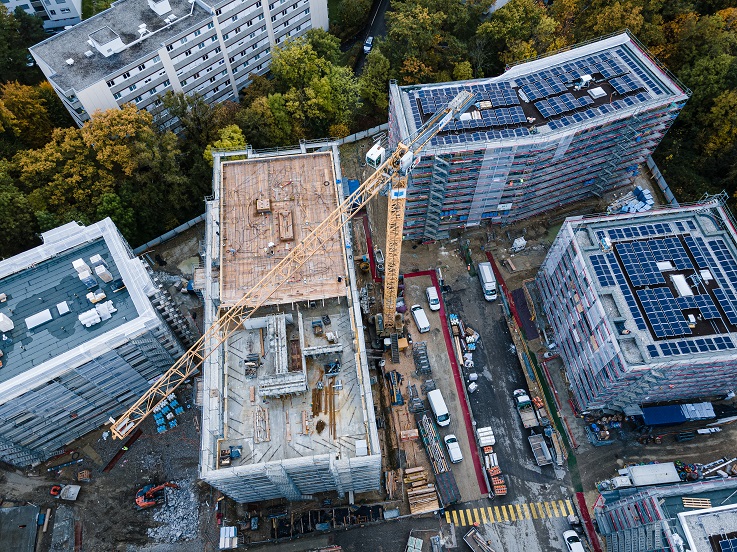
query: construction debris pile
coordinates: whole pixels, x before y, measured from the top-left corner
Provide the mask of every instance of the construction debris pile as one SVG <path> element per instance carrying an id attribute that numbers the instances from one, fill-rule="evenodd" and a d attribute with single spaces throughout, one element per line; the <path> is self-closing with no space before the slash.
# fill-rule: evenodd
<path id="1" fill-rule="evenodd" d="M 652 209 L 654 205 L 654 199 L 650 190 L 644 189 L 638 185 L 629 193 L 621 197 L 607 208 L 607 214 L 620 213 L 635 213 L 644 212 Z"/>
<path id="2" fill-rule="evenodd" d="M 199 503 L 192 482 L 187 480 L 174 481 L 180 488 L 166 488 L 166 502 L 153 512 L 153 518 L 162 525 L 147 531 L 149 537 L 160 542 L 174 542 L 182 540 L 191 540 L 197 537 L 199 524 Z"/>

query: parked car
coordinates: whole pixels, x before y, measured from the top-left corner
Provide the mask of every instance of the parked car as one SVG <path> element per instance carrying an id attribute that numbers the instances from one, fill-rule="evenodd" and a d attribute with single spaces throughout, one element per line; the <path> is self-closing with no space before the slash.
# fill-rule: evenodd
<path id="1" fill-rule="evenodd" d="M 369 36 L 364 43 L 363 50 L 364 48 L 364 53 L 367 54 L 372 50 L 374 38 L 373 36 Z"/>
<path id="2" fill-rule="evenodd" d="M 457 463 L 461 462 L 463 458 L 461 450 L 457 439 L 454 434 L 450 434 L 444 437 L 444 441 L 446 445 L 450 459 L 451 463 Z"/>
<path id="3" fill-rule="evenodd" d="M 568 530 L 563 533 L 563 537 L 566 547 L 566 552 L 585 552 L 583 545 L 576 531 L 572 530 Z"/>

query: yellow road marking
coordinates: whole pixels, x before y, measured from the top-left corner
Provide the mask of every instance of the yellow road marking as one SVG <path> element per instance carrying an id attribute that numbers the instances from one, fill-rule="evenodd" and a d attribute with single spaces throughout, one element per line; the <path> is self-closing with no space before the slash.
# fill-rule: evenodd
<path id="1" fill-rule="evenodd" d="M 480 513 L 482 522 L 485 524 L 487 523 L 487 519 L 485 509 L 484 507 L 480 508 Z"/>
<path id="2" fill-rule="evenodd" d="M 548 517 L 552 517 L 552 513 L 550 505 L 550 503 L 546 501 L 544 504 L 547 512 Z"/>
<path id="3" fill-rule="evenodd" d="M 561 515 L 561 517 L 565 517 L 567 515 L 566 512 L 565 505 L 563 500 L 559 500 L 558 502 Z"/>
<path id="4" fill-rule="evenodd" d="M 538 503 L 540 502 L 536 503 L 538 510 L 540 518 L 543 519 L 546 517 L 545 514 L 542 503 Z"/>
<path id="5" fill-rule="evenodd" d="M 534 503 L 531 503 L 529 509 L 530 507 L 531 514 L 533 519 L 537 519 L 538 517 L 538 515 L 535 509 L 535 507 Z"/>
<path id="6" fill-rule="evenodd" d="M 566 503 L 568 509 L 569 515 L 574 515 L 574 512 L 570 500 L 566 499 L 565 503 Z"/>
<path id="7" fill-rule="evenodd" d="M 487 507 L 488 513 L 488 518 L 491 523 L 493 523 L 496 521 L 492 507 Z"/>
<path id="8" fill-rule="evenodd" d="M 525 503 L 521 506 L 523 506 L 525 517 L 525 519 L 530 519 L 530 510 L 527 503 Z"/>
<path id="9" fill-rule="evenodd" d="M 474 516 L 476 524 L 481 522 L 481 518 L 479 516 L 479 509 L 477 508 L 475 509 L 474 510 Z M 483 512 L 482 513 L 483 515 Z"/>
<path id="10" fill-rule="evenodd" d="M 558 514 L 557 506 L 555 501 L 551 501 L 550 503 L 552 507 L 554 514 L 555 517 L 560 517 L 559 512 Z"/>
<path id="11" fill-rule="evenodd" d="M 508 505 L 507 508 L 508 508 L 510 517 L 512 521 L 516 521 L 516 518 L 514 513 L 514 509 L 512 505 Z"/>
<path id="12" fill-rule="evenodd" d="M 500 510 L 498 506 L 494 506 L 494 508 L 496 516 L 497 521 L 501 522 L 502 521 L 502 517 L 500 513 Z"/>
<path id="13" fill-rule="evenodd" d="M 446 519 L 446 523 L 450 524 L 451 522 L 451 515 L 450 511 L 446 510 L 445 515 Z"/>
<path id="14" fill-rule="evenodd" d="M 517 518 L 521 520 L 523 517 L 522 508 L 520 504 L 516 504 L 517 514 Z"/>
<path id="15" fill-rule="evenodd" d="M 465 512 L 464 510 L 460 510 L 459 513 L 460 521 L 461 525 L 467 525 L 465 518 Z"/>
<path id="16" fill-rule="evenodd" d="M 452 512 L 453 523 L 457 526 L 458 524 L 458 519 L 457 512 L 458 511 L 454 510 Z"/>

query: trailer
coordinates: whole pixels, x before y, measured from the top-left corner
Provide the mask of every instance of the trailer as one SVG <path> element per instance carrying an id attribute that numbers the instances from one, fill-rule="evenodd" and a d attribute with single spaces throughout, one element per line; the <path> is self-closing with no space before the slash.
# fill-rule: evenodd
<path id="1" fill-rule="evenodd" d="M 538 466 L 543 466 L 552 464 L 552 457 L 544 437 L 542 434 L 537 434 L 533 432 L 528 438 L 536 462 Z"/>
<path id="2" fill-rule="evenodd" d="M 539 421 L 532 402 L 527 393 L 524 389 L 516 389 L 513 393 L 516 408 L 522 421 L 524 428 L 528 429 L 540 426 L 539 425 Z"/>
<path id="3" fill-rule="evenodd" d="M 477 527 L 473 527 L 464 535 L 463 540 L 473 552 L 496 552 L 490 545 L 488 540 L 486 540 Z"/>

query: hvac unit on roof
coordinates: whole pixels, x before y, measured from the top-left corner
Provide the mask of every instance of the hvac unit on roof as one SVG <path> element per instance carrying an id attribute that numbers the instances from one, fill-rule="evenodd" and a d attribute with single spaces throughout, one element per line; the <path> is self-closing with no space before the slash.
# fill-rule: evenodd
<path id="1" fill-rule="evenodd" d="M 69 58 L 65 60 L 65 61 L 67 65 L 72 66 L 74 64 L 74 60 L 73 58 Z"/>
<path id="2" fill-rule="evenodd" d="M 9 317 L 4 314 L 0 313 L 0 332 L 8 332 L 14 329 L 14 323 Z"/>
<path id="3" fill-rule="evenodd" d="M 174 13 L 170 14 L 169 18 L 172 20 L 176 19 L 177 17 Z"/>
<path id="4" fill-rule="evenodd" d="M 170 24 L 171 23 L 171 19 L 169 18 L 165 18 L 164 20 L 166 24 Z"/>
<path id="5" fill-rule="evenodd" d="M 94 55 L 92 51 L 90 50 L 88 50 L 84 52 L 84 54 L 87 58 L 91 58 Z"/>

